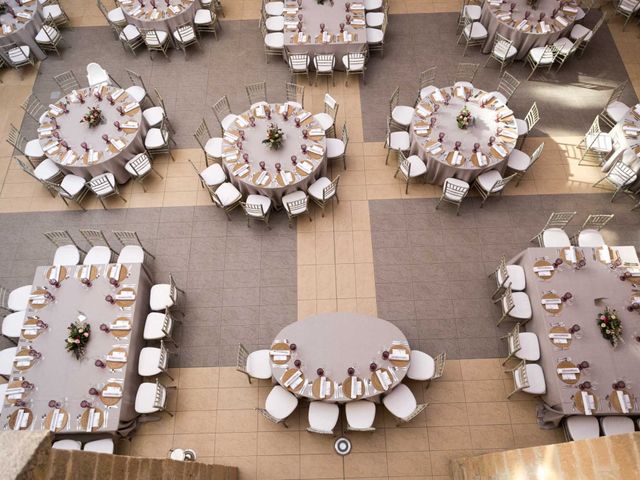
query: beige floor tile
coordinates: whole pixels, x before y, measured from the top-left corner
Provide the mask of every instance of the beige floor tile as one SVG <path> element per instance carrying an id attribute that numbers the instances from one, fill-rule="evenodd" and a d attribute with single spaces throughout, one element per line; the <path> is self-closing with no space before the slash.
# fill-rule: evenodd
<path id="1" fill-rule="evenodd" d="M 179 386 L 180 390 L 190 388 L 217 388 L 219 377 L 219 369 L 215 367 L 196 367 L 192 368 L 181 368 L 179 374 Z"/>
<path id="2" fill-rule="evenodd" d="M 258 444 L 257 449 L 258 455 L 296 455 L 300 453 L 300 438 L 301 432 L 284 428 L 280 431 L 269 432 L 265 431 L 258 432 Z"/>
<path id="3" fill-rule="evenodd" d="M 181 411 L 175 413 L 175 423 L 174 432 L 178 434 L 187 433 L 215 433 L 216 425 L 216 411 L 190 411 L 180 412 Z"/>
<path id="4" fill-rule="evenodd" d="M 367 298 L 375 297 L 375 281 L 373 263 L 359 263 L 355 265 L 356 281 L 356 296 Z"/>
<path id="5" fill-rule="evenodd" d="M 386 455 L 377 453 L 350 453 L 348 456 L 344 457 L 344 468 L 345 476 L 349 478 L 372 477 L 384 477 L 388 475 L 387 463 L 387 459 Z"/>
<path id="6" fill-rule="evenodd" d="M 253 432 L 257 431 L 258 425 L 258 412 L 254 409 L 235 409 L 233 410 L 220 410 L 217 412 L 216 429 L 216 433 L 230 433 Z"/>
<path id="7" fill-rule="evenodd" d="M 358 297 L 357 300 L 357 312 L 366 315 L 377 316 L 377 305 L 375 297 L 367 298 L 362 298 Z"/>
<path id="8" fill-rule="evenodd" d="M 333 444 L 335 440 L 332 437 L 323 435 L 317 435 L 302 429 L 300 433 L 300 453 L 303 455 L 335 455 Z"/>
<path id="9" fill-rule="evenodd" d="M 316 270 L 317 294 L 317 300 L 326 299 L 336 299 L 336 269 L 335 265 L 317 265 Z"/>
<path id="10" fill-rule="evenodd" d="M 434 403 L 465 402 L 464 384 L 460 381 L 435 381 L 425 390 L 424 397 L 426 402 Z"/>
<path id="11" fill-rule="evenodd" d="M 238 456 L 257 455 L 257 444 L 258 432 L 250 432 L 248 433 L 220 433 L 216 434 L 215 451 L 216 456 Z"/>
<path id="12" fill-rule="evenodd" d="M 342 312 L 347 312 L 358 313 L 357 300 L 356 298 L 337 298 L 337 311 Z"/>
<path id="13" fill-rule="evenodd" d="M 469 425 L 469 420 L 467 413 L 466 405 L 462 403 L 434 403 L 429 405 L 426 410 L 426 421 L 428 427 L 435 426 L 460 425 Z"/>
<path id="14" fill-rule="evenodd" d="M 502 380 L 479 380 L 475 381 L 465 381 L 464 384 L 465 397 L 467 402 L 480 402 L 503 401 L 506 399 L 507 392 L 505 392 L 504 384 Z"/>
<path id="15" fill-rule="evenodd" d="M 315 242 L 316 264 L 321 265 L 335 265 L 335 258 L 334 235 L 332 231 L 316 231 L 315 236 Z"/>
<path id="16" fill-rule="evenodd" d="M 218 410 L 238 410 L 249 409 L 258 407 L 258 390 L 255 388 L 220 388 L 218 392 Z"/>
<path id="17" fill-rule="evenodd" d="M 175 418 L 166 414 L 160 416 L 158 421 L 141 422 L 136 433 L 136 434 L 148 436 L 154 435 L 170 435 L 174 433 L 175 422 Z"/>
<path id="18" fill-rule="evenodd" d="M 257 459 L 257 472 L 258 478 L 267 480 L 268 479 L 277 480 L 292 479 L 296 479 L 300 478 L 300 455 L 274 455 L 272 456 L 259 456 Z"/>
<path id="19" fill-rule="evenodd" d="M 316 304 L 317 306 L 317 314 L 324 313 L 333 313 L 337 312 L 337 302 L 335 298 L 330 299 L 318 299 Z"/>
<path id="20" fill-rule="evenodd" d="M 511 421 L 509 414 L 509 409 L 508 405 L 512 402 L 500 401 L 502 402 L 470 402 L 466 404 L 469 421 L 469 425 L 509 425 Z M 535 413 L 532 418 L 535 419 Z"/>
<path id="21" fill-rule="evenodd" d="M 251 480 L 259 478 L 257 475 L 257 455 L 222 456 L 219 455 L 214 458 L 214 463 L 217 464 L 229 466 L 234 466 L 238 467 L 239 473 L 239 478 L 243 479 Z M 238 449 L 242 454 L 242 446 L 237 444 Z"/>
<path id="22" fill-rule="evenodd" d="M 317 313 L 317 303 L 315 299 L 311 300 L 298 300 L 298 320 L 301 320 Z"/>
<path id="23" fill-rule="evenodd" d="M 510 401 L 506 402 L 509 414 L 510 421 L 514 426 L 514 431 L 517 424 L 527 423 L 536 424 L 536 418 L 538 402 L 533 400 L 523 400 L 521 401 Z"/>
<path id="24" fill-rule="evenodd" d="M 354 263 L 354 243 L 353 232 L 349 231 L 334 231 L 335 253 L 335 264 L 350 264 Z"/>
<path id="25" fill-rule="evenodd" d="M 221 388 L 233 388 L 237 387 L 246 388 L 257 388 L 257 383 L 249 383 L 247 376 L 241 372 L 240 372 L 234 367 L 222 367 L 218 369 L 219 380 L 217 385 Z"/>
<path id="26" fill-rule="evenodd" d="M 354 299 L 355 304 L 356 290 L 355 264 L 340 264 L 336 266 L 336 289 L 338 298 L 347 298 Z"/>
<path id="27" fill-rule="evenodd" d="M 514 435 L 511 425 L 472 425 L 470 429 L 472 444 L 472 448 L 511 448 L 514 443 Z"/>
<path id="28" fill-rule="evenodd" d="M 317 268 L 315 264 L 313 265 L 299 265 L 297 270 L 298 300 L 302 301 L 305 300 L 315 300 L 317 297 L 317 289 L 316 284 Z"/>
<path id="29" fill-rule="evenodd" d="M 465 359 L 459 361 L 463 380 L 485 380 L 500 379 L 504 378 L 503 368 L 497 359 L 478 359 L 464 360 Z"/>
<path id="30" fill-rule="evenodd" d="M 429 439 L 426 428 L 412 427 L 410 423 L 407 428 L 386 428 L 386 447 L 388 452 L 401 451 L 412 451 L 423 450 L 425 451 L 429 449 Z"/>
<path id="31" fill-rule="evenodd" d="M 343 458 L 333 453 L 329 454 L 320 454 L 316 455 L 302 454 L 300 457 L 300 478 L 305 479 L 338 478 L 343 478 Z"/>
<path id="32" fill-rule="evenodd" d="M 399 477 L 404 478 L 431 475 L 431 465 L 429 452 L 425 451 L 420 451 L 416 452 L 389 452 L 387 455 L 389 477 Z"/>
<path id="33" fill-rule="evenodd" d="M 175 434 L 173 437 L 173 441 L 172 448 L 192 448 L 196 450 L 199 462 L 201 457 L 213 457 L 215 450 L 215 434 Z"/>
<path id="34" fill-rule="evenodd" d="M 353 238 L 354 260 L 355 263 L 373 263 L 373 250 L 370 230 L 359 230 L 353 232 Z"/>
<path id="35" fill-rule="evenodd" d="M 448 426 L 444 427 L 428 427 L 428 434 L 430 450 L 440 450 L 463 449 L 467 449 L 471 448 L 471 436 L 469 426 Z"/>
<path id="36" fill-rule="evenodd" d="M 131 445 L 131 454 L 135 456 L 154 457 L 166 457 L 173 444 L 173 435 L 142 435 L 138 433 L 132 438 Z"/>
<path id="37" fill-rule="evenodd" d="M 215 410 L 217 407 L 217 395 L 218 391 L 214 388 L 208 389 L 193 388 L 195 389 L 182 389 L 178 392 L 177 399 L 177 410 L 180 411 L 208 410 Z"/>

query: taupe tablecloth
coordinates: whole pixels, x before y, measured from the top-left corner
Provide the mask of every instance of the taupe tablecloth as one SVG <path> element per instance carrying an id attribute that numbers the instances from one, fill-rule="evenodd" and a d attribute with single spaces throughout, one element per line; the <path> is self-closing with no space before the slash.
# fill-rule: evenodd
<path id="1" fill-rule="evenodd" d="M 368 380 L 372 374 L 368 366 L 374 361 L 379 368 L 389 368 L 392 364 L 381 357 L 382 351 L 389 349 L 393 343 L 408 344 L 405 336 L 399 328 L 387 321 L 374 317 L 351 313 L 327 313 L 313 316 L 290 324 L 279 332 L 273 343 L 284 340 L 296 344 L 297 348 L 287 365 L 283 366 L 272 364 L 273 377 L 280 382 L 284 371 L 288 368 L 294 368 L 293 362 L 297 359 L 302 361 L 301 367 L 306 379 L 312 382 L 318 378 L 317 369 L 322 367 L 326 377 L 339 384 L 348 377 L 347 368 L 354 367 L 356 376 L 363 380 Z M 390 389 L 400 383 L 406 374 L 408 368 L 399 368 L 396 372 L 398 379 Z M 374 397 L 381 393 L 370 385 L 362 398 Z M 308 386 L 300 396 L 314 398 Z M 332 401 L 351 401 L 348 396 L 342 395 Z"/>
<path id="2" fill-rule="evenodd" d="M 573 26 L 575 13 L 567 11 L 560 11 L 558 15 L 566 20 L 567 25 L 563 26 L 559 21 L 552 19 L 553 10 L 561 4 L 555 0 L 539 0 L 535 9 L 528 5 L 526 0 L 514 0 L 503 3 L 498 7 L 491 5 L 488 0 L 482 6 L 481 22 L 486 28 L 488 32 L 488 38 L 483 48 L 483 54 L 491 51 L 496 33 L 501 35 L 513 41 L 513 46 L 519 49 L 515 59 L 524 59 L 531 48 L 544 46 L 552 43 L 562 36 L 567 36 Z M 532 12 L 528 19 L 532 29 L 526 32 L 516 28 L 524 18 L 526 10 Z M 511 19 L 502 21 L 496 15 L 501 12 L 509 12 L 511 3 L 515 2 L 516 6 Z M 543 22 L 551 27 L 551 31 L 547 33 L 539 33 L 539 15 L 544 12 Z M 577 6 L 574 1 L 565 3 L 570 9 Z"/>
<path id="3" fill-rule="evenodd" d="M 438 111 L 423 118 L 419 115 L 419 109 L 416 109 L 410 129 L 411 137 L 411 154 L 419 156 L 427 164 L 427 183 L 442 185 L 447 178 L 454 177 L 469 183 L 483 172 L 496 169 L 502 173 L 505 169 L 508 156 L 515 146 L 515 139 L 500 137 L 496 134 L 499 125 L 505 131 L 517 131 L 513 114 L 499 123 L 496 119 L 497 112 L 508 107 L 497 100 L 493 104 L 482 108 L 481 101 L 487 93 L 475 88 L 469 102 L 465 102 L 464 95 L 458 96 L 459 90 L 452 87 L 444 87 L 441 91 L 450 95 L 451 99 L 448 106 L 444 102 L 431 99 L 420 102 L 421 106 L 431 110 L 434 105 L 439 105 Z M 466 129 L 460 129 L 457 124 L 456 117 L 466 104 L 476 122 Z M 491 136 L 495 136 L 503 145 L 507 155 L 502 159 L 489 157 L 490 148 L 488 143 Z M 454 150 L 456 140 L 462 142 L 460 151 L 466 160 L 461 165 L 453 166 L 447 160 L 448 153 Z M 444 151 L 434 155 L 426 150 L 425 145 L 432 141 L 437 141 L 440 132 L 445 133 L 443 144 Z M 486 155 L 489 163 L 484 166 L 475 166 L 471 159 L 475 142 L 480 144 L 479 151 Z M 438 120 L 427 136 L 421 136 L 416 133 L 417 124 L 429 124 L 432 115 Z"/>
<path id="4" fill-rule="evenodd" d="M 598 399 L 600 407 L 594 414 L 599 415 L 619 413 L 609 403 L 605 397 L 612 393 L 612 383 L 623 380 L 634 396 L 640 395 L 640 376 L 637 371 L 640 360 L 640 345 L 633 337 L 640 334 L 640 316 L 635 312 L 629 312 L 624 308 L 630 304 L 633 295 L 631 281 L 619 281 L 619 276 L 624 270 L 611 271 L 609 266 L 593 259 L 594 248 L 582 248 L 588 265 L 578 272 L 564 263 L 549 280 L 541 280 L 533 273 L 533 265 L 536 260 L 543 257 L 552 262 L 559 256 L 559 248 L 528 248 L 509 262 L 524 266 L 526 279 L 526 292 L 531 300 L 533 317 L 526 325 L 526 330 L 536 333 L 540 344 L 541 356 L 539 363 L 544 371 L 547 392 L 543 399 L 547 405 L 559 413 L 548 411 L 544 416 L 544 421 L 557 424 L 562 416 L 581 413 L 574 409 L 572 397 L 580 391 L 564 383 L 556 373 L 557 363 L 564 357 L 569 357 L 574 364 L 587 360 L 591 366 L 579 377 L 579 383 L 588 380 L 595 387 L 594 394 Z M 602 337 L 596 321 L 597 316 L 606 306 L 616 309 L 623 326 L 623 342 L 614 349 L 608 341 Z M 562 323 L 567 329 L 576 324 L 580 325 L 582 338 L 573 338 L 568 349 L 562 350 L 555 346 L 547 336 L 553 323 Z M 573 294 L 572 304 L 565 304 L 559 316 L 552 316 L 545 311 L 541 303 L 542 294 L 552 291 L 561 296 L 567 291 Z M 598 298 L 605 298 L 597 306 L 593 301 Z M 638 414 L 637 404 L 630 414 Z"/>
<path id="5" fill-rule="evenodd" d="M 280 104 L 273 104 L 269 107 L 273 113 L 271 121 L 265 117 L 259 118 L 251 110 L 240 115 L 247 121 L 251 114 L 256 118 L 254 128 L 248 125 L 242 128 L 245 134 L 245 140 L 241 141 L 242 147 L 237 159 L 230 159 L 226 156 L 223 163 L 227 171 L 230 180 L 244 195 L 253 194 L 260 194 L 271 198 L 277 205 L 281 204 L 281 200 L 284 195 L 301 189 L 305 191 L 317 179 L 326 175 L 327 168 L 326 155 L 326 140 L 323 136 L 314 141 L 310 139 L 304 140 L 302 130 L 309 130 L 321 127 L 311 116 L 309 120 L 302 122 L 300 128 L 296 127 L 294 118 L 306 112 L 297 111 L 289 117 L 288 121 L 284 121 L 283 116 L 277 113 Z M 273 150 L 261 142 L 267 137 L 267 130 L 272 122 L 283 130 L 285 137 L 282 147 L 278 150 Z M 309 155 L 302 155 L 301 144 L 311 145 L 316 144 L 320 146 L 325 153 L 321 158 L 315 158 Z M 278 181 L 277 176 L 276 163 L 280 163 L 282 171 L 290 172 L 294 174 L 293 182 L 286 186 L 282 186 Z M 297 158 L 297 162 L 310 161 L 313 165 L 313 171 L 308 175 L 294 167 L 291 158 L 294 154 Z M 261 170 L 260 162 L 265 161 L 265 169 L 270 175 L 271 181 L 265 185 L 256 185 L 254 181 Z M 239 168 L 244 162 L 242 155 L 249 154 L 250 173 L 241 177 L 236 176 L 233 172 Z M 237 146 L 225 135 L 223 142 L 223 151 L 237 151 Z M 235 122 L 228 132 L 237 135 L 241 127 Z"/>
<path id="6" fill-rule="evenodd" d="M 29 308 L 26 315 L 36 315 L 48 325 L 48 329 L 30 343 L 21 337 L 18 346 L 18 352 L 23 347 L 32 347 L 43 355 L 28 371 L 20 372 L 14 369 L 12 378 L 21 376 L 35 385 L 35 389 L 26 397 L 27 407 L 33 411 L 35 418 L 30 429 L 37 430 L 43 429 L 41 417 L 51 410 L 47 403 L 51 400 L 59 401 L 70 416 L 68 427 L 60 433 L 85 433 L 77 426 L 76 419 L 83 410 L 80 404 L 83 399 L 93 402 L 93 406 L 108 412 L 106 423 L 100 432 L 116 432 L 121 424 L 125 424 L 136 417 L 134 405 L 137 389 L 141 380 L 137 373 L 138 356 L 143 342 L 142 337 L 145 319 L 148 312 L 149 281 L 146 275 L 141 274 L 141 264 L 126 264 L 130 274 L 118 288 L 131 285 L 137 291 L 134 305 L 126 310 L 105 301 L 106 294 L 115 295 L 116 290 L 106 279 L 106 265 L 97 266 L 100 275 L 89 289 L 80 282 L 77 275 L 82 266 L 69 266 L 66 278 L 58 289 L 48 286 L 49 291 L 55 296 L 55 301 L 40 309 Z M 91 334 L 85 356 L 78 361 L 65 347 L 69 324 L 77 320 L 80 311 L 88 317 L 86 321 L 91 325 Z M 93 397 L 88 393 L 90 388 L 100 389 L 112 379 L 123 384 L 123 397 L 116 407 L 107 409 L 97 397 Z M 105 360 L 105 356 L 116 346 L 125 347 L 128 352 L 128 360 L 125 367 L 115 371 L 94 366 L 97 359 Z M 102 323 L 109 325 L 119 316 L 131 316 L 132 328 L 129 336 L 119 340 L 110 333 L 105 333 L 99 328 Z M 35 287 L 48 285 L 47 273 L 50 267 L 37 267 L 33 283 Z M 17 408 L 4 403 L 1 418 L 5 419 Z"/>
<path id="7" fill-rule="evenodd" d="M 42 11 L 42 7 L 37 0 L 33 0 L 23 5 L 19 5 L 16 0 L 5 0 L 2 2 L 12 7 L 15 13 L 28 13 L 32 15 L 31 19 L 24 22 L 7 13 L 0 15 L 0 24 L 5 25 L 11 25 L 14 29 L 9 33 L 4 33 L 4 29 L 0 28 L 0 45 L 5 45 L 13 43 L 19 46 L 25 45 L 29 46 L 35 57 L 40 60 L 46 59 L 46 54 L 42 51 L 36 42 L 35 37 L 43 24 Z"/>
<path id="8" fill-rule="evenodd" d="M 336 0 L 333 5 L 327 0 L 322 5 L 313 0 L 304 0 L 302 7 L 292 16 L 285 16 L 285 20 L 299 22 L 298 15 L 303 14 L 303 31 L 308 37 L 308 42 L 299 44 L 294 37 L 297 37 L 297 30 L 285 28 L 284 35 L 284 46 L 292 53 L 307 53 L 311 56 L 334 53 L 336 60 L 335 70 L 344 70 L 345 66 L 342 62 L 342 57 L 348 53 L 359 52 L 367 45 L 365 25 L 356 27 L 346 24 L 346 15 L 350 14 L 354 19 L 359 13 L 363 13 L 358 18 L 364 19 L 364 10 L 355 10 L 346 12 L 346 0 Z M 325 31 L 333 35 L 332 40 L 327 43 L 318 42 L 316 37 L 320 34 L 320 23 L 325 23 Z M 342 37 L 337 38 L 340 32 L 340 23 L 345 23 L 345 31 L 353 35 L 353 40 L 345 44 Z M 288 4 L 292 8 L 298 8 L 297 4 L 295 2 Z M 354 4 L 359 2 L 349 2 Z"/>
<path id="9" fill-rule="evenodd" d="M 153 29 L 169 33 L 173 42 L 172 32 L 176 30 L 180 25 L 193 21 L 196 11 L 201 7 L 200 0 L 169 0 L 169 5 L 163 0 L 155 0 L 156 9 L 149 0 L 144 0 L 142 7 L 138 0 L 124 1 L 120 0 L 119 3 L 124 13 L 125 18 L 127 22 L 143 29 Z M 176 14 L 169 8 L 172 6 L 178 6 L 182 8 L 180 12 Z M 130 13 L 136 10 L 140 7 L 141 14 L 135 16 Z M 156 18 L 154 11 L 158 13 Z"/>
<path id="10" fill-rule="evenodd" d="M 56 153 L 46 155 L 52 160 L 59 165 L 62 170 L 89 179 L 94 176 L 108 172 L 113 173 L 118 183 L 124 183 L 131 177 L 124 167 L 125 163 L 138 153 L 144 152 L 144 138 L 147 128 L 142 118 L 142 112 L 140 107 L 121 116 L 116 107 L 135 103 L 134 99 L 125 92 L 118 98 L 113 106 L 107 101 L 105 93 L 101 102 L 92 93 L 93 89 L 85 88 L 80 91 L 85 99 L 85 103 L 76 102 L 70 104 L 71 94 L 61 98 L 55 105 L 60 106 L 62 102 L 67 103 L 69 112 L 56 116 L 60 138 L 68 143 L 69 148 L 77 154 L 78 158 L 73 164 L 67 164 L 63 163 L 65 148 L 60 148 Z M 97 107 L 101 109 L 104 119 L 103 123 L 93 129 L 86 123 L 79 122 L 91 107 Z M 85 141 L 89 147 L 103 154 L 100 160 L 92 164 L 88 164 L 83 157 L 85 151 L 81 145 Z M 125 143 L 125 147 L 120 151 L 112 152 L 102 138 L 105 133 L 111 138 L 119 138 Z M 118 131 L 114 124 L 116 120 L 122 125 L 129 121 L 137 122 L 139 128 L 134 132 Z M 40 143 L 43 148 L 54 140 L 48 133 L 40 133 Z M 119 87 L 109 87 L 102 90 L 111 94 L 118 91 Z M 45 118 L 41 128 L 50 123 L 49 119 Z"/>

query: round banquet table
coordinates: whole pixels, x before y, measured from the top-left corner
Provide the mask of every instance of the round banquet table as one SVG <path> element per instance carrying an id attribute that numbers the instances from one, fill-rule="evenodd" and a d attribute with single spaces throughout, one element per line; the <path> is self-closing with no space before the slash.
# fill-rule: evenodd
<path id="1" fill-rule="evenodd" d="M 142 121 L 142 112 L 140 107 L 131 96 L 118 87 L 104 86 L 96 88 L 85 88 L 77 91 L 84 99 L 84 105 L 73 92 L 59 99 L 42 118 L 38 129 L 39 141 L 47 157 L 59 165 L 62 170 L 89 179 L 94 176 L 108 172 L 113 173 L 118 183 L 124 183 L 131 177 L 123 166 L 136 154 L 144 151 L 144 137 L 147 128 Z M 102 112 L 103 120 L 96 128 L 89 127 L 87 123 L 81 121 L 91 107 L 98 107 Z M 99 88 L 102 93 L 101 101 L 94 95 Z M 112 106 L 107 99 L 110 94 L 116 103 Z M 102 136 L 106 134 L 111 141 L 107 144 Z M 58 142 L 63 141 L 67 142 L 68 150 Z M 88 152 L 81 146 L 84 141 L 88 147 Z M 63 105 L 67 105 L 68 113 L 63 113 Z M 121 131 L 114 124 L 117 120 L 120 124 Z M 122 108 L 122 115 L 117 109 Z"/>
<path id="2" fill-rule="evenodd" d="M 508 156 L 515 146 L 517 135 L 517 128 L 513 112 L 503 103 L 491 94 L 478 89 L 465 89 L 461 87 L 446 87 L 434 93 L 416 107 L 410 129 L 411 137 L 411 154 L 419 156 L 427 164 L 427 183 L 442 185 L 447 178 L 454 177 L 469 183 L 484 171 L 496 169 L 502 173 L 506 167 Z M 475 120 L 467 129 L 459 129 L 455 118 L 465 105 Z M 460 141 L 459 160 L 454 160 L 455 141 Z M 478 152 L 482 154 L 482 158 L 473 152 L 475 142 L 480 144 Z M 442 143 L 438 142 L 440 132 L 446 134 Z M 494 147 L 488 145 L 491 136 L 495 137 Z M 435 126 L 431 126 L 432 118 L 436 119 Z M 445 98 L 449 98 L 449 104 L 445 105 Z M 469 96 L 469 100 L 465 101 L 465 96 Z"/>
<path id="3" fill-rule="evenodd" d="M 20 46 L 24 45 L 28 46 L 36 58 L 40 60 L 46 58 L 46 54 L 43 52 L 35 41 L 35 37 L 43 24 L 42 13 L 42 5 L 36 0 L 23 0 L 22 5 L 19 5 L 17 0 L 4 0 L 0 3 L 5 3 L 12 8 L 16 16 L 15 19 L 8 11 L 0 16 L 0 45 L 6 45 L 12 43 Z"/>
<path id="4" fill-rule="evenodd" d="M 328 313 L 317 315 L 292 323 L 280 331 L 271 348 L 272 375 L 281 384 L 297 395 L 318 400 L 318 368 L 322 368 L 325 379 L 331 383 L 331 395 L 323 399 L 342 402 L 379 396 L 384 390 L 373 385 L 380 385 L 376 373 L 370 370 L 370 365 L 373 361 L 379 370 L 388 371 L 393 383 L 388 386 L 387 392 L 398 385 L 406 375 L 409 365 L 410 349 L 406 338 L 399 328 L 385 320 L 369 316 L 351 313 Z M 298 371 L 294 363 L 297 359 L 301 361 L 300 370 L 304 379 L 303 383 L 297 387 L 285 386 L 285 380 L 291 375 L 287 372 Z M 407 360 L 383 359 L 382 351 L 392 352 L 394 348 L 406 351 Z M 355 377 L 364 384 L 359 395 L 344 385 L 350 385 Z M 289 354 L 281 358 L 274 355 L 288 350 Z M 352 377 L 348 371 L 350 367 L 355 369 Z M 295 351 L 290 350 L 292 343 L 296 346 Z"/>
<path id="5" fill-rule="evenodd" d="M 544 46 L 552 43 L 562 36 L 567 36 L 573 25 L 578 9 L 575 1 L 539 0 L 535 9 L 528 5 L 526 0 L 513 0 L 509 2 L 498 0 L 488 0 L 483 4 L 480 22 L 485 26 L 488 32 L 488 38 L 483 48 L 483 53 L 491 53 L 496 32 L 513 41 L 513 45 L 518 51 L 516 59 L 524 59 L 531 48 Z M 552 18 L 553 11 L 563 5 L 556 18 Z M 515 10 L 510 14 L 510 3 L 515 3 Z M 527 11 L 532 12 L 525 23 L 524 18 Z M 540 13 L 546 14 L 540 22 Z"/>
<path id="6" fill-rule="evenodd" d="M 118 0 L 118 4 L 122 9 L 127 22 L 143 29 L 152 29 L 168 32 L 173 43 L 172 32 L 176 30 L 180 25 L 193 21 L 197 10 L 201 5 L 199 0 L 168 0 L 168 5 L 166 0 L 142 0 L 142 6 L 138 0 Z"/>
<path id="7" fill-rule="evenodd" d="M 269 197 L 276 205 L 280 205 L 283 196 L 300 189 L 305 191 L 317 179 L 326 175 L 327 168 L 325 135 L 319 124 L 310 113 L 285 103 L 251 109 L 240 115 L 223 136 L 223 164 L 229 175 L 230 182 L 238 188 L 243 195 L 258 194 Z M 267 130 L 271 124 L 277 125 L 284 133 L 284 141 L 280 149 L 274 151 L 261 142 L 267 137 Z M 264 162 L 265 171 L 269 174 L 263 178 L 263 183 L 258 185 L 262 171 L 260 162 Z M 310 148 L 315 147 L 317 153 L 308 150 L 304 155 L 300 149 L 303 144 Z M 301 118 L 300 127 L 296 127 L 295 118 Z M 256 119 L 254 128 L 250 123 L 251 118 Z M 304 140 L 303 131 L 308 132 L 308 138 Z M 292 156 L 296 156 L 296 165 L 293 164 Z M 285 110 L 289 120 L 283 119 Z M 266 117 L 269 111 L 272 119 Z M 279 163 L 281 171 L 276 170 Z M 243 141 L 240 134 L 244 135 Z"/>

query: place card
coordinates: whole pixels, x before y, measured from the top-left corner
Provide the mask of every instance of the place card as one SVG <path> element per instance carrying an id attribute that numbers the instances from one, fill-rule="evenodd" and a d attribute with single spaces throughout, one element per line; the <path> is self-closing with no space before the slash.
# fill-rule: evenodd
<path id="1" fill-rule="evenodd" d="M 313 170 L 313 165 L 310 163 L 306 161 L 297 164 L 297 168 L 303 171 L 306 175 L 310 174 Z"/>

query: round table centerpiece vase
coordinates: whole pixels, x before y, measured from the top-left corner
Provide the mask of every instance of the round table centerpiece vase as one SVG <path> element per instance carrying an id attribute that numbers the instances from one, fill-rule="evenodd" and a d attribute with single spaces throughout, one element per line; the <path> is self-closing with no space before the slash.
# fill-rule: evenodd
<path id="1" fill-rule="evenodd" d="M 268 145 L 269 148 L 273 150 L 278 150 L 281 148 L 284 141 L 284 132 L 276 124 L 272 123 L 269 127 L 267 131 L 267 137 L 261 143 Z"/>
<path id="2" fill-rule="evenodd" d="M 70 324 L 68 328 L 69 332 L 66 342 L 66 350 L 72 353 L 76 359 L 80 359 L 84 356 L 86 348 L 90 338 L 90 333 L 91 327 L 87 322 L 77 321 Z"/>
<path id="3" fill-rule="evenodd" d="M 615 310 L 608 307 L 606 307 L 604 311 L 598 315 L 596 320 L 600 329 L 602 336 L 612 344 L 613 348 L 616 348 L 619 342 L 622 341 L 622 324 Z"/>
<path id="4" fill-rule="evenodd" d="M 103 120 L 103 116 L 102 112 L 99 108 L 95 107 L 91 107 L 88 111 L 82 118 L 80 122 L 83 123 L 87 123 L 90 128 L 94 128 L 101 124 Z"/>
<path id="5" fill-rule="evenodd" d="M 0 15 L 7 13 L 8 9 L 8 5 L 4 2 L 0 2 Z"/>
<path id="6" fill-rule="evenodd" d="M 460 129 L 466 129 L 472 124 L 473 118 L 469 110 L 465 105 L 456 117 L 456 123 Z"/>

